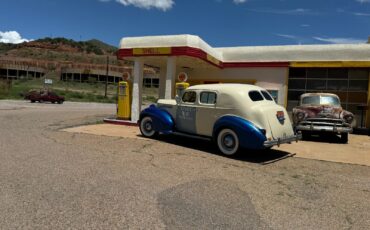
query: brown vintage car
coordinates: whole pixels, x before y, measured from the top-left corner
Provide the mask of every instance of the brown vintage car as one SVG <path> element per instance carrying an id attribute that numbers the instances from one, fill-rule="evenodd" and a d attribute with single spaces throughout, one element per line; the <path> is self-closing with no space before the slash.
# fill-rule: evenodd
<path id="1" fill-rule="evenodd" d="M 33 103 L 37 101 L 41 103 L 42 102 L 48 102 L 61 104 L 63 103 L 65 99 L 63 96 L 59 96 L 55 93 L 51 91 L 47 90 L 39 90 L 41 91 L 34 90 L 30 90 L 24 97 L 24 99 L 29 100 Z"/>
<path id="2" fill-rule="evenodd" d="M 354 120 L 354 116 L 351 112 L 344 110 L 341 106 L 339 97 L 337 95 L 328 93 L 308 93 L 301 95 L 299 105 L 293 109 L 293 123 L 296 131 L 301 131 L 304 138 L 313 133 L 329 132 L 341 135 L 341 140 L 344 144 L 348 142 L 348 133 L 352 132 L 352 124 Z"/>

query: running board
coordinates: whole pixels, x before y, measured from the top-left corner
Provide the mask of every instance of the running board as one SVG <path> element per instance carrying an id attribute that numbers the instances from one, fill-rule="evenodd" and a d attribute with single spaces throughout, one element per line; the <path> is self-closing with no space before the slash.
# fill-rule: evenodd
<path id="1" fill-rule="evenodd" d="M 181 136 L 190 138 L 194 138 L 202 140 L 211 141 L 212 139 L 211 137 L 207 137 L 195 135 L 188 134 L 184 133 L 176 132 L 172 132 L 170 133 L 178 136 Z"/>

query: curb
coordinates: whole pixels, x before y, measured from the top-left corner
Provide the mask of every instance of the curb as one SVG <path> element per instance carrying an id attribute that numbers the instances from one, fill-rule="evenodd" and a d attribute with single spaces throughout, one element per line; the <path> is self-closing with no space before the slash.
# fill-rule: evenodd
<path id="1" fill-rule="evenodd" d="M 106 123 L 118 125 L 133 126 L 138 126 L 137 122 L 133 122 L 130 120 L 124 120 L 113 118 L 105 118 L 102 120 Z"/>

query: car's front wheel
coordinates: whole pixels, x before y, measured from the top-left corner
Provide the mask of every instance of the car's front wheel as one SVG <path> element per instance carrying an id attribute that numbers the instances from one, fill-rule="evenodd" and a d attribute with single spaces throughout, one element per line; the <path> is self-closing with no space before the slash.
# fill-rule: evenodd
<path id="1" fill-rule="evenodd" d="M 342 132 L 341 137 L 340 141 L 341 139 L 341 143 L 347 144 L 348 142 L 348 133 L 343 133 Z"/>
<path id="2" fill-rule="evenodd" d="M 239 139 L 237 134 L 231 129 L 223 129 L 218 133 L 217 138 L 217 145 L 220 151 L 224 154 L 228 156 L 231 156 L 236 154 L 239 149 Z"/>
<path id="3" fill-rule="evenodd" d="M 153 125 L 153 121 L 151 117 L 147 116 L 143 118 L 140 121 L 139 127 L 141 132 L 143 136 L 148 138 L 152 138 L 158 135 L 158 132 L 155 131 Z"/>

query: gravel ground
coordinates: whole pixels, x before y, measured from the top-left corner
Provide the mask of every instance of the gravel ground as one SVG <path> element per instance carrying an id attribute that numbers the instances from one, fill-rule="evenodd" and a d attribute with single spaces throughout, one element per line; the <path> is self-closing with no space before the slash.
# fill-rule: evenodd
<path id="1" fill-rule="evenodd" d="M 115 105 L 84 103 L 66 103 L 62 105 L 39 104 L 17 101 L 0 101 L 0 225 L 2 229 L 165 229 L 370 229 L 370 167 L 289 157 L 287 152 L 276 150 L 264 152 L 248 152 L 235 159 L 223 157 L 207 142 L 177 137 L 162 137 L 158 140 L 149 140 L 70 133 L 59 131 L 64 128 L 89 123 L 94 123 L 115 112 Z"/>

